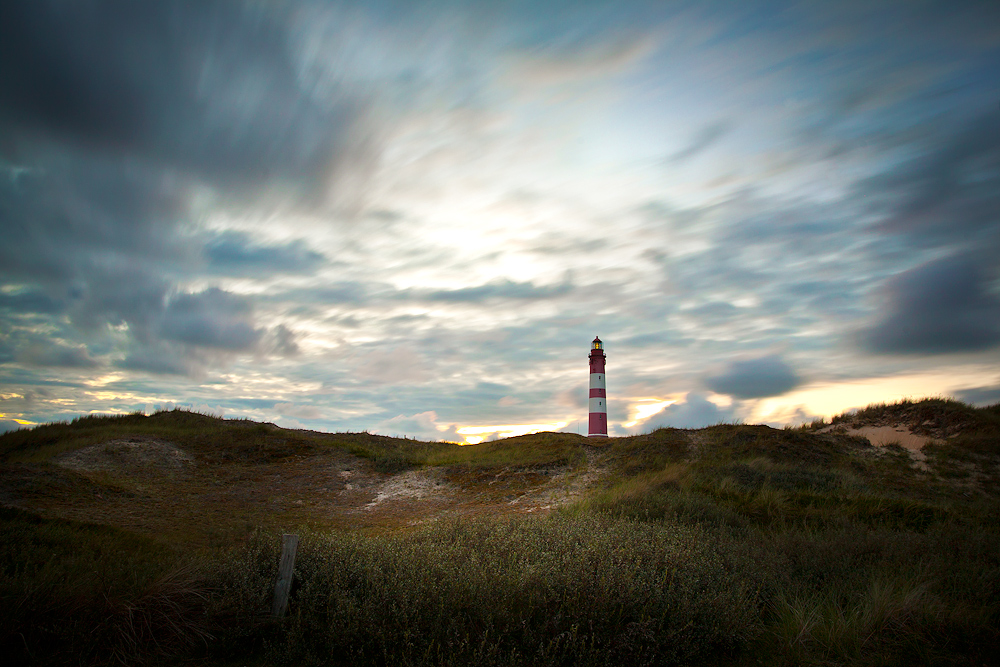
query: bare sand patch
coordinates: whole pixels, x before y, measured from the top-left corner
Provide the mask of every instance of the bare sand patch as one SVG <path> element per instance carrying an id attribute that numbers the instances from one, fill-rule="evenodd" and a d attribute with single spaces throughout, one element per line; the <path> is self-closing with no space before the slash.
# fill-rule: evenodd
<path id="1" fill-rule="evenodd" d="M 911 428 L 896 425 L 870 426 L 848 428 L 833 425 L 820 429 L 820 433 L 833 431 L 852 436 L 866 437 L 874 447 L 884 447 L 891 444 L 896 444 L 907 449 L 917 468 L 927 470 L 926 455 L 922 452 L 923 446 L 938 440 L 929 436 L 921 435 L 912 432 Z"/>
<path id="2" fill-rule="evenodd" d="M 565 467 L 551 477 L 547 483 L 510 501 L 508 505 L 520 505 L 524 511 L 548 510 L 571 503 L 597 484 L 608 472 L 604 464 L 604 457 L 589 447 L 584 449 L 586 460 L 584 469 Z"/>
<path id="3" fill-rule="evenodd" d="M 380 485 L 375 491 L 376 497 L 370 502 L 365 505 L 365 509 L 373 509 L 383 502 L 396 500 L 411 499 L 422 499 L 439 495 L 450 490 L 450 485 L 442 479 L 440 471 L 435 469 L 425 469 L 421 470 L 411 470 L 392 476 Z"/>
<path id="4" fill-rule="evenodd" d="M 69 469 L 86 472 L 120 472 L 131 475 L 153 475 L 168 471 L 179 471 L 196 464 L 190 455 L 169 442 L 152 438 L 133 437 L 113 440 L 83 448 L 56 458 L 54 462 Z"/>
<path id="5" fill-rule="evenodd" d="M 934 438 L 913 433 L 909 428 L 900 426 L 867 426 L 863 427 L 847 429 L 847 434 L 865 437 L 875 446 L 883 446 L 894 443 L 912 451 L 919 451 L 927 444 L 934 441 Z"/>

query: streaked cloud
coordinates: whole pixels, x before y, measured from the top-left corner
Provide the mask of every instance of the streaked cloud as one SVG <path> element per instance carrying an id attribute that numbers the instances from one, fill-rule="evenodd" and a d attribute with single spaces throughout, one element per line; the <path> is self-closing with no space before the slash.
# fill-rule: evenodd
<path id="1" fill-rule="evenodd" d="M 785 423 L 900 395 L 948 393 L 986 401 L 1000 380 L 994 359 L 1000 333 L 996 264 L 1000 241 L 1000 126 L 992 67 L 1000 47 L 995 7 L 891 3 L 542 3 L 285 3 L 89 0 L 72 4 L 46 1 L 0 7 L 0 394 L 3 426 L 176 404 L 309 428 L 381 432 L 463 442 L 548 427 L 577 432 L 586 416 L 586 348 L 596 333 L 608 344 L 609 413 L 615 433 L 743 419 Z"/>

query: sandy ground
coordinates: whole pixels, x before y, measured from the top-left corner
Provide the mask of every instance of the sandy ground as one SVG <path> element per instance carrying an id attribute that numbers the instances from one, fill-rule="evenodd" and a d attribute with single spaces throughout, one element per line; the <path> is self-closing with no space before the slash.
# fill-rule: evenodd
<path id="1" fill-rule="evenodd" d="M 523 511 L 528 512 L 549 510 L 574 501 L 590 488 L 596 485 L 608 472 L 603 463 L 603 457 L 596 450 L 585 448 L 586 462 L 582 468 L 561 467 L 550 477 L 550 481 L 510 501 L 508 505 L 517 506 Z"/>
<path id="2" fill-rule="evenodd" d="M 41 512 L 47 515 L 114 525 L 139 532 L 186 539 L 223 540 L 253 525 L 287 526 L 310 525 L 323 528 L 382 528 L 418 524 L 448 516 L 491 516 L 499 514 L 545 513 L 577 499 L 607 475 L 603 452 L 587 447 L 585 460 L 571 466 L 558 466 L 481 468 L 460 466 L 413 469 L 394 474 L 377 473 L 371 462 L 339 449 L 263 462 L 242 461 L 222 464 L 205 460 L 167 440 L 138 436 L 104 442 L 55 457 L 50 465 L 20 464 L 0 467 L 0 504 Z"/>
<path id="3" fill-rule="evenodd" d="M 908 450 L 915 466 L 924 470 L 928 469 L 926 463 L 926 456 L 922 451 L 924 446 L 937 440 L 928 436 L 915 434 L 906 426 L 868 426 L 849 428 L 831 425 L 824 428 L 818 432 L 829 432 L 833 431 L 842 432 L 848 435 L 867 438 L 873 446 L 882 447 L 895 443 Z"/>
<path id="4" fill-rule="evenodd" d="M 440 470 L 429 469 L 407 471 L 393 476 L 381 483 L 375 490 L 375 498 L 363 507 L 370 510 L 387 501 L 407 499 L 422 499 L 447 493 L 452 490 L 449 484 L 444 480 Z"/>
<path id="5" fill-rule="evenodd" d="M 159 474 L 165 471 L 178 471 L 195 465 L 194 459 L 190 455 L 168 442 L 151 438 L 134 437 L 125 439 L 115 440 L 83 448 L 57 458 L 55 463 L 72 470 L 88 472 L 106 471 L 118 471 L 130 475 L 145 476 Z"/>

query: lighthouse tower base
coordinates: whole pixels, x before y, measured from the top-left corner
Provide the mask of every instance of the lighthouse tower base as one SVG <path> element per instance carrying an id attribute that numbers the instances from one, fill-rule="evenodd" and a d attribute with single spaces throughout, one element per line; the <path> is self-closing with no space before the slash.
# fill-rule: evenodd
<path id="1" fill-rule="evenodd" d="M 593 438 L 607 438 L 607 413 L 590 413 L 589 424 L 588 437 Z"/>

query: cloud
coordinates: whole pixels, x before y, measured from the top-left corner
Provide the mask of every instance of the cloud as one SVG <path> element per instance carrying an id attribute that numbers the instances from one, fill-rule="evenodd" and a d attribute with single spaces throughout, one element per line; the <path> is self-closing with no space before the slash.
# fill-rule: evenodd
<path id="1" fill-rule="evenodd" d="M 131 351 L 121 360 L 114 364 L 119 368 L 165 375 L 173 375 L 196 376 L 200 374 L 202 369 L 207 363 L 207 359 L 195 357 L 190 350 L 186 350 L 181 346 L 171 345 L 161 342 L 149 345 L 144 345 Z"/>
<path id="2" fill-rule="evenodd" d="M 446 440 L 452 442 L 463 442 L 464 438 L 457 432 L 454 424 L 447 425 L 439 423 L 437 413 L 433 411 L 426 411 L 408 416 L 400 415 L 378 423 L 371 432 L 397 436 L 407 435 L 421 440 L 430 441 Z"/>
<path id="3" fill-rule="evenodd" d="M 885 215 L 876 226 L 878 231 L 902 235 L 914 244 L 936 246 L 946 242 L 961 245 L 986 242 L 1000 248 L 1000 168 L 1000 124 L 995 108 L 986 113 L 965 122 L 951 132 L 933 132 L 925 141 L 912 141 L 911 146 L 918 153 L 917 157 L 878 176 L 860 182 L 856 190 L 858 196 L 877 203 Z"/>
<path id="4" fill-rule="evenodd" d="M 13 420 L 0 419 L 0 433 L 3 433 L 17 430 L 21 428 L 26 428 L 26 427 Z"/>
<path id="5" fill-rule="evenodd" d="M 801 383 L 801 379 L 790 366 L 777 355 L 768 355 L 761 358 L 730 362 L 721 373 L 705 378 L 705 386 L 715 392 L 741 399 L 760 398 L 780 395 L 789 391 Z"/>
<path id="6" fill-rule="evenodd" d="M 0 230 L 6 238 L 16 238 L 18 243 L 1 245 L 2 278 L 32 281 L 48 286 L 45 292 L 57 298 L 79 288 L 73 283 L 104 282 L 105 277 L 127 271 L 150 272 L 167 261 L 182 266 L 189 252 L 177 231 L 188 212 L 184 186 L 175 179 L 140 164 L 130 164 L 98 154 L 87 154 L 72 150 L 46 148 L 37 154 L 29 151 L 25 158 L 45 163 L 43 169 L 15 181 L 0 179 Z"/>
<path id="7" fill-rule="evenodd" d="M 271 330 L 264 340 L 263 348 L 270 353 L 285 357 L 295 357 L 301 352 L 298 342 L 298 337 L 296 333 L 283 325 L 279 325 Z"/>
<path id="8" fill-rule="evenodd" d="M 93 357 L 85 345 L 72 343 L 58 337 L 58 334 L 47 334 L 19 328 L 9 332 L 0 331 L 0 364 L 15 362 L 39 367 L 92 368 L 102 365 L 101 360 Z"/>
<path id="9" fill-rule="evenodd" d="M 65 312 L 66 304 L 64 300 L 54 298 L 50 295 L 38 289 L 30 289 L 13 293 L 6 293 L 0 292 L 0 310 L 7 310 L 13 313 L 22 314 L 41 314 L 50 315 Z"/>
<path id="10" fill-rule="evenodd" d="M 695 136 L 688 145 L 668 157 L 667 162 L 675 164 L 680 163 L 692 158 L 711 147 L 729 132 L 730 128 L 730 124 L 726 122 L 720 121 L 712 124 L 705 127 L 699 132 Z"/>
<path id="11" fill-rule="evenodd" d="M 678 402 L 667 406 L 662 410 L 634 427 L 630 432 L 646 432 L 662 427 L 685 428 L 701 428 L 723 422 L 735 420 L 735 405 L 728 408 L 721 408 L 696 392 L 689 392 L 683 402 Z"/>
<path id="12" fill-rule="evenodd" d="M 274 404 L 274 410 L 284 416 L 305 419 L 318 419 L 322 418 L 322 413 L 316 406 L 306 405 L 298 405 L 288 402 Z"/>
<path id="13" fill-rule="evenodd" d="M 989 291 L 989 277 L 976 256 L 964 253 L 932 261 L 894 276 L 886 282 L 881 291 L 880 317 L 873 326 L 860 332 L 860 341 L 865 348 L 880 354 L 941 354 L 987 350 L 1000 343 L 1000 298 Z"/>
<path id="14" fill-rule="evenodd" d="M 657 45 L 653 35 L 622 34 L 611 38 L 595 39 L 525 50 L 520 53 L 514 69 L 517 81 L 538 85 L 556 85 L 617 75 L 629 70 L 654 52 Z"/>
<path id="15" fill-rule="evenodd" d="M 5 3 L 0 11 L 0 114 L 25 133 L 42 132 L 79 145 L 142 156 L 181 168 L 220 183 L 248 182 L 261 183 L 277 178 L 295 186 L 316 187 L 346 142 L 362 114 L 357 100 L 337 95 L 319 99 L 299 87 L 301 77 L 287 40 L 290 15 L 279 5 L 260 6 L 222 0 L 134 3 L 127 0 L 86 0 L 69 5 L 52 0 L 27 3 Z"/>
<path id="16" fill-rule="evenodd" d="M 99 361 L 93 358 L 85 346 L 81 345 L 73 345 L 41 337 L 35 337 L 18 351 L 17 360 L 25 363 L 38 366 L 45 366 L 75 368 L 91 368 L 101 365 Z"/>
<path id="17" fill-rule="evenodd" d="M 530 282 L 516 282 L 508 280 L 503 280 L 474 287 L 451 290 L 440 290 L 419 294 L 403 293 L 401 297 L 413 297 L 432 302 L 461 303 L 479 303 L 494 299 L 521 300 L 532 300 L 552 298 L 566 294 L 572 290 L 572 285 L 568 282 L 545 286 L 536 286 Z"/>
<path id="18" fill-rule="evenodd" d="M 109 372 L 38 364 L 110 364 L 125 378 L 109 385 L 125 406 L 165 401 L 232 406 L 261 396 L 246 414 L 267 420 L 276 410 L 326 411 L 310 425 L 359 431 L 398 415 L 394 433 L 411 427 L 433 437 L 441 424 L 550 423 L 587 412 L 585 348 L 596 332 L 608 342 L 613 409 L 625 419 L 626 396 L 693 395 L 664 414 L 684 426 L 727 420 L 751 403 L 720 409 L 698 378 L 735 396 L 777 392 L 800 381 L 790 360 L 808 359 L 816 375 L 891 374 L 905 362 L 844 353 L 844 333 L 885 324 L 905 301 L 885 292 L 886 308 L 867 323 L 866 297 L 886 277 L 974 245 L 982 248 L 975 294 L 991 307 L 996 301 L 987 254 L 997 247 L 997 141 L 988 117 L 972 118 L 992 92 L 982 77 L 994 48 L 972 13 L 864 7 L 815 9 L 806 2 L 781 12 L 641 3 L 526 3 L 486 7 L 313 2 L 44 0 L 0 5 L 0 238 L 0 376 L 5 396 L 53 379 L 107 376 Z M 52 398 L 37 399 L 26 419 L 108 407 L 98 393 L 62 386 Z M 743 351 L 789 349 L 768 363 L 704 370 Z M 336 207 L 344 192 L 357 193 L 357 212 Z M 644 168 L 673 153 L 666 174 Z M 892 24 L 907 28 L 888 34 L 862 26 Z M 993 363 L 987 347 L 968 363 Z M 921 368 L 951 361 L 912 359 Z M 938 37 L 946 18 L 953 41 Z M 823 126 L 803 140 L 802 127 Z M 48 342 L 28 349 L 29 335 Z"/>
<path id="19" fill-rule="evenodd" d="M 408 345 L 382 349 L 376 347 L 362 351 L 354 368 L 355 378 L 365 381 L 388 384 L 401 383 L 422 383 L 430 378 L 429 360 L 414 348 Z"/>
<path id="20" fill-rule="evenodd" d="M 263 330 L 254 326 L 252 318 L 253 308 L 249 299 L 214 287 L 198 293 L 179 294 L 170 299 L 163 314 L 160 333 L 165 339 L 192 345 L 235 351 L 244 351 L 254 348 L 263 335 Z"/>
<path id="21" fill-rule="evenodd" d="M 983 406 L 992 405 L 1000 403 L 1000 385 L 991 387 L 979 387 L 956 391 L 955 396 L 960 400 L 967 403 L 979 406 Z"/>
<path id="22" fill-rule="evenodd" d="M 281 323 L 258 324 L 253 299 L 206 285 L 199 275 L 267 278 L 278 273 L 313 273 L 328 260 L 302 240 L 263 244 L 238 231 L 221 232 L 207 241 L 196 225 L 216 213 L 261 215 L 259 207 L 291 206 L 325 197 L 344 160 L 368 159 L 357 151 L 376 150 L 365 128 L 364 102 L 335 77 L 319 81 L 303 74 L 293 5 L 255 5 L 224 0 L 138 4 L 117 0 L 86 0 L 72 5 L 46 0 L 0 8 L 0 236 L 17 241 L 0 245 L 0 332 L 16 323 L 59 333 L 60 340 L 26 346 L 7 339 L 0 344 L 0 364 L 18 360 L 35 365 L 85 367 L 99 363 L 87 348 L 118 367 L 162 374 L 199 375 L 208 367 L 231 362 L 240 354 L 295 356 L 299 351 L 296 333 Z"/>
<path id="23" fill-rule="evenodd" d="M 302 239 L 278 245 L 263 245 L 255 244 L 246 233 L 232 231 L 227 231 L 217 236 L 206 244 L 205 253 L 209 261 L 210 272 L 231 275 L 247 275 L 251 276 L 270 275 L 277 273 L 312 273 L 326 261 L 326 256 L 310 249 Z"/>
<path id="24" fill-rule="evenodd" d="M 258 325 L 253 302 L 249 297 L 210 287 L 200 292 L 175 294 L 165 299 L 158 313 L 152 314 L 149 330 L 141 336 L 133 336 L 126 356 L 115 365 L 122 368 L 170 375 L 201 375 L 206 368 L 228 363 L 239 353 L 293 357 L 300 353 L 296 333 L 281 323 L 270 329 Z"/>

